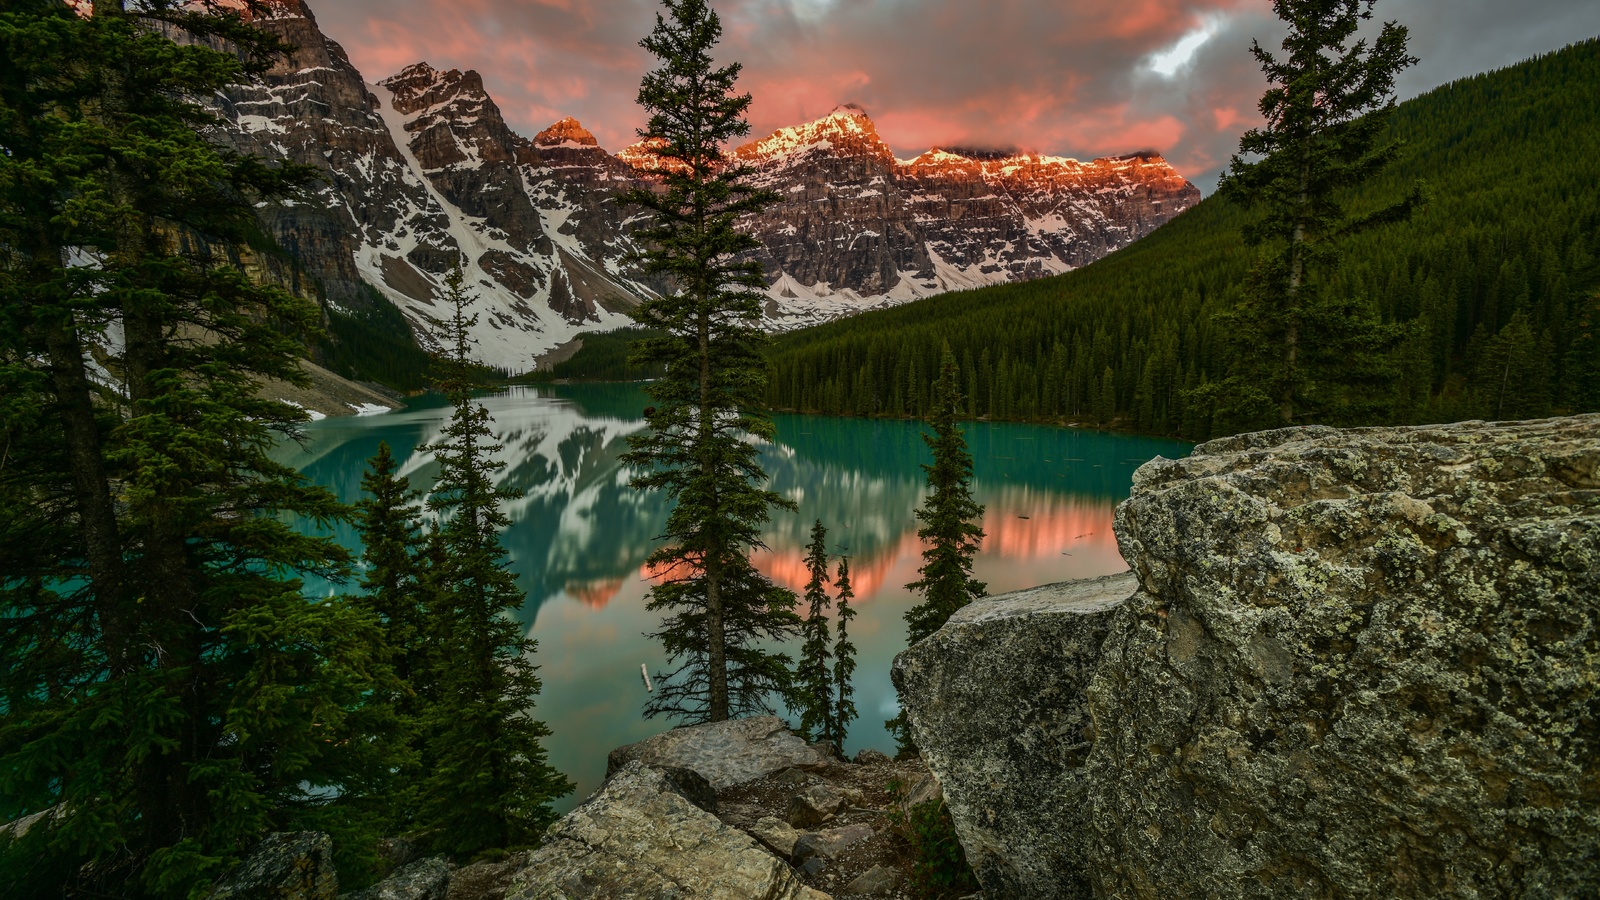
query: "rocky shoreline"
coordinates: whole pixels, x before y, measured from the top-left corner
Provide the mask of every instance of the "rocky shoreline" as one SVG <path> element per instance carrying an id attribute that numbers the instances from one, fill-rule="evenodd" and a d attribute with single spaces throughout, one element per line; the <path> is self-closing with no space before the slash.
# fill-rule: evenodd
<path id="1" fill-rule="evenodd" d="M 575 900 L 579 898 L 910 899 L 909 862 L 893 821 L 918 799 L 942 798 L 986 898 L 1591 897 L 1600 889 L 1600 414 L 1529 422 L 1365 429 L 1297 428 L 1211 441 L 1182 461 L 1154 460 L 1137 471 L 1131 498 L 1116 510 L 1116 533 L 1130 573 L 989 597 L 958 612 L 940 632 L 900 654 L 893 670 L 923 757 L 899 762 L 866 750 L 852 763 L 798 739 L 775 716 L 677 729 L 612 752 L 608 783 L 551 829 L 539 850 L 454 870 L 438 859 L 410 862 L 357 900 Z M 214 897 L 334 898 L 329 850 L 318 835 L 273 835 L 239 872 L 287 886 L 253 894 L 221 887 Z"/>

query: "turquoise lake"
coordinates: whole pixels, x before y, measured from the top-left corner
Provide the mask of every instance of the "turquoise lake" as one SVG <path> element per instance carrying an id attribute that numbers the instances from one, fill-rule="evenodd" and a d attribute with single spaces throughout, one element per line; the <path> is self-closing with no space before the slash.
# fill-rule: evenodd
<path id="1" fill-rule="evenodd" d="M 671 722 L 642 719 L 641 662 L 654 674 L 666 665 L 660 647 L 643 635 L 657 624 L 643 604 L 651 583 L 642 568 L 665 519 L 664 500 L 629 488 L 629 471 L 618 462 L 629 435 L 641 430 L 647 398 L 637 386 L 608 384 L 517 388 L 483 397 L 504 447 L 500 483 L 523 493 L 506 507 L 512 523 L 501 538 L 528 600 L 517 615 L 539 644 L 536 660 L 545 685 L 535 712 L 555 733 L 548 741 L 549 759 L 579 785 L 559 806 L 565 810 L 599 786 L 608 750 L 666 729 Z M 904 612 L 917 601 L 902 586 L 915 579 L 921 556 L 913 511 L 923 497 L 921 424 L 909 421 L 777 416 L 777 440 L 761 452 L 773 488 L 798 503 L 798 514 L 774 513 L 757 566 L 775 581 L 799 592 L 806 581 L 801 551 L 817 518 L 829 528 L 830 551 L 850 555 L 860 614 L 851 627 L 859 655 L 855 698 L 862 717 L 851 726 L 847 750 L 894 748 L 881 723 L 898 711 L 888 669 L 905 640 Z M 1134 469 L 1156 456 L 1185 457 L 1191 446 L 1182 442 L 1065 428 L 997 423 L 969 423 L 964 426 L 974 459 L 974 494 L 986 510 L 982 524 L 987 535 L 974 570 L 993 593 L 1125 570 L 1112 531 L 1113 508 L 1128 495 Z M 387 440 L 415 488 L 431 486 L 435 468 L 430 456 L 414 448 L 437 440 L 450 411 L 438 398 L 421 398 L 408 408 L 381 415 L 312 422 L 301 445 L 285 445 L 276 455 L 348 502 L 356 501 L 366 460 Z M 359 550 L 353 530 L 343 525 L 332 532 L 341 543 Z M 354 589 L 323 584 L 318 590 Z"/>

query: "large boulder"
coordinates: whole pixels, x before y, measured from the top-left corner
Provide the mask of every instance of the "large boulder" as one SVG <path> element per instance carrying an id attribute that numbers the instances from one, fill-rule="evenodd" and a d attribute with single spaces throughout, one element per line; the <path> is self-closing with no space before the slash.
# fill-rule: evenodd
<path id="1" fill-rule="evenodd" d="M 1090 728 L 1086 691 L 1099 659 L 1099 649 L 1116 610 L 1138 587 L 1132 573 L 1051 585 L 978 600 L 957 612 L 941 630 L 898 656 L 891 674 L 901 693 L 917 745 L 939 784 L 918 786 L 917 798 L 936 798 L 940 785 L 968 860 L 985 891 L 995 897 L 1064 900 L 1091 896 L 1084 861 L 1083 835 L 1088 824 L 1082 766 L 1089 752 Z"/>
<path id="2" fill-rule="evenodd" d="M 718 792 L 791 767 L 818 768 L 827 766 L 831 760 L 790 731 L 782 720 L 775 716 L 763 716 L 677 728 L 636 743 L 613 749 L 608 758 L 608 776 L 622 769 L 627 763 L 637 761 L 653 767 L 690 769 L 702 775 Z"/>
<path id="3" fill-rule="evenodd" d="M 615 773 L 597 793 L 546 831 L 542 846 L 530 855 L 527 867 L 514 876 L 505 900 L 793 900 L 827 900 L 827 895 L 806 887 L 788 865 L 759 846 L 753 838 L 691 803 L 664 774 L 635 761 Z"/>
<path id="4" fill-rule="evenodd" d="M 344 895 L 340 900 L 448 900 L 452 870 L 442 857 L 429 857 L 405 865 L 377 884 L 365 889 Z"/>
<path id="5" fill-rule="evenodd" d="M 210 900 L 337 900 L 338 881 L 333 862 L 332 843 L 328 834 L 316 832 L 286 832 L 269 834 L 243 862 L 227 873 L 208 896 Z"/>
<path id="6" fill-rule="evenodd" d="M 1137 470 L 1132 497 L 1117 510 L 1116 535 L 1143 588 L 1117 615 L 1089 695 L 1096 736 L 1087 763 L 1090 869 L 1102 895 L 1130 898 L 1214 897 L 1592 897 L 1600 875 L 1600 415 L 1530 422 L 1348 430 L 1305 427 L 1204 443 L 1185 461 L 1154 461 Z"/>

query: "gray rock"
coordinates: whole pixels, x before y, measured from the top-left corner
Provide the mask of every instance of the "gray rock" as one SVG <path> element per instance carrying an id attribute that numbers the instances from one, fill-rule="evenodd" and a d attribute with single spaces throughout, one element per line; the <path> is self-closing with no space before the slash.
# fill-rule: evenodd
<path id="1" fill-rule="evenodd" d="M 528 852 L 522 851 L 498 860 L 476 862 L 455 870 L 449 882 L 448 900 L 504 900 L 513 876 L 527 866 Z"/>
<path id="2" fill-rule="evenodd" d="M 1156 460 L 1137 471 L 1132 496 L 1117 512 L 1116 529 L 1124 558 L 1134 564 L 1142 589 L 1117 616 L 1089 696 L 1097 738 L 1088 758 L 1089 862 L 1103 897 L 1591 897 L 1600 878 L 1600 681 L 1595 670 L 1600 627 L 1600 415 L 1529 422 L 1348 430 L 1293 429 L 1212 441 L 1183 461 Z"/>
<path id="3" fill-rule="evenodd" d="M 819 857 L 812 857 L 796 867 L 797 871 L 809 877 L 814 877 L 821 873 L 826 867 L 826 861 Z"/>
<path id="4" fill-rule="evenodd" d="M 705 777 L 695 770 L 681 767 L 665 767 L 658 769 L 684 797 L 703 810 L 716 815 L 718 810 L 716 790 Z"/>
<path id="5" fill-rule="evenodd" d="M 681 767 L 700 772 L 718 792 L 791 767 L 824 768 L 830 761 L 788 730 L 782 720 L 775 716 L 763 716 L 673 729 L 640 742 L 614 749 L 608 757 L 608 777 L 630 762 L 637 761 L 653 767 Z"/>
<path id="6" fill-rule="evenodd" d="M 771 783 L 801 786 L 812 784 L 820 780 L 819 775 L 796 768 L 788 768 L 771 777 Z"/>
<path id="7" fill-rule="evenodd" d="M 788 823 L 797 828 L 811 828 L 829 821 L 848 805 L 848 799 L 843 793 L 826 783 L 818 783 L 810 786 L 790 798 L 787 813 Z"/>
<path id="8" fill-rule="evenodd" d="M 212 900 L 335 900 L 338 893 L 338 881 L 332 858 L 332 843 L 328 835 L 316 832 L 296 832 L 269 834 L 244 861 L 225 875 L 207 896 Z"/>
<path id="9" fill-rule="evenodd" d="M 894 889 L 899 883 L 899 873 L 894 869 L 881 865 L 875 865 L 851 881 L 844 890 L 844 894 L 873 895 L 884 894 Z"/>
<path id="10" fill-rule="evenodd" d="M 858 752 L 854 760 L 857 765 L 872 765 L 892 762 L 891 758 L 882 752 L 868 748 L 865 748 Z"/>
<path id="11" fill-rule="evenodd" d="M 546 831 L 543 845 L 529 856 L 528 865 L 514 876 L 506 900 L 750 900 L 826 900 L 827 896 L 804 885 L 790 867 L 759 846 L 750 836 L 691 804 L 661 773 L 633 761 L 612 776 L 600 790 Z"/>
<path id="12" fill-rule="evenodd" d="M 902 808 L 937 797 L 940 786 L 968 860 L 985 891 L 999 897 L 1069 899 L 1091 896 L 1084 861 L 1083 833 L 1087 826 L 1083 764 L 1088 752 L 1091 726 L 1085 694 L 1114 612 L 1138 587 L 1133 574 L 1126 574 L 1046 586 L 980 600 L 957 612 L 940 631 L 899 655 L 892 671 L 924 760 L 938 780 L 912 784 Z"/>
<path id="13" fill-rule="evenodd" d="M 341 900 L 447 900 L 451 877 L 451 869 L 442 857 L 431 857 L 416 861 L 404 866 L 374 886 L 345 895 Z"/>
<path id="14" fill-rule="evenodd" d="M 943 800 L 943 790 L 937 779 L 930 774 L 923 774 L 913 779 L 907 784 L 901 787 L 896 797 L 896 805 L 902 815 L 908 816 L 915 807 L 931 802 L 937 802 Z"/>
<path id="15" fill-rule="evenodd" d="M 792 857 L 799 834 L 791 825 L 772 816 L 762 816 L 749 830 L 752 836 L 775 853 L 781 858 L 786 860 Z"/>
<path id="16" fill-rule="evenodd" d="M 876 833 L 872 827 L 864 824 L 854 824 L 816 832 L 807 832 L 800 835 L 796 842 L 792 857 L 797 866 L 811 859 L 832 860 L 849 847 L 871 838 Z"/>
<path id="17" fill-rule="evenodd" d="M 833 742 L 828 740 L 821 740 L 812 742 L 808 745 L 829 760 L 843 759 L 843 756 Z"/>
<path id="18" fill-rule="evenodd" d="M 33 828 L 41 823 L 63 817 L 65 809 L 59 804 L 37 812 L 19 818 L 0 826 L 0 839 L 20 840 L 28 834 Z"/>

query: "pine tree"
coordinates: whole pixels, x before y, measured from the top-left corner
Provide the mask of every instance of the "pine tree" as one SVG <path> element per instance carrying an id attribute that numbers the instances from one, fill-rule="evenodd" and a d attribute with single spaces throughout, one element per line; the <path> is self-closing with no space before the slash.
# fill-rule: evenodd
<path id="1" fill-rule="evenodd" d="M 835 582 L 837 589 L 837 625 L 834 649 L 834 682 L 836 693 L 832 720 L 835 732 L 828 736 L 840 753 L 844 754 L 849 725 L 858 717 L 854 701 L 853 675 L 856 668 L 856 649 L 848 636 L 848 624 L 858 615 L 849 602 L 855 597 L 850 579 L 848 558 L 841 558 Z"/>
<path id="2" fill-rule="evenodd" d="M 422 713 L 427 778 L 422 788 L 421 819 L 434 847 L 461 856 L 531 843 L 557 817 L 549 803 L 573 790 L 574 785 L 548 763 L 542 741 L 552 732 L 531 713 L 541 685 L 531 658 L 537 647 L 511 615 L 526 599 L 505 561 L 498 532 L 510 523 L 500 505 L 520 492 L 495 486 L 492 475 L 503 468 L 487 408 L 473 400 L 472 332 L 479 317 L 466 314 L 468 300 L 459 266 L 447 279 L 447 299 L 453 314 L 443 325 L 444 354 L 437 383 L 455 408 L 440 442 L 423 448 L 433 453 L 440 470 L 426 507 L 438 518 L 429 536 L 432 563 L 427 574 L 428 630 L 436 665 L 429 679 L 438 691 Z"/>
<path id="3" fill-rule="evenodd" d="M 102 0 L 83 18 L 54 3 L 18 1 L 1 6 L 0 214 L 5 322 L 3 431 L 16 441 L 0 474 L 6 514 L 0 535 L 0 711 L 0 790 L 9 814 L 56 810 L 25 837 L 0 849 L 5 894 L 166 896 L 196 893 L 269 829 L 333 830 L 347 876 L 381 825 L 363 805 L 391 766 L 392 713 L 370 698 L 389 690 L 375 620 L 342 598 L 308 599 L 298 576 L 340 577 L 347 557 L 330 539 L 303 536 L 286 523 L 292 516 L 326 524 L 347 515 L 333 497 L 267 455 L 275 440 L 297 434 L 304 412 L 257 395 L 264 378 L 305 382 L 297 358 L 318 315 L 313 303 L 248 279 L 235 262 L 256 254 L 254 202 L 292 190 L 307 172 L 231 155 L 209 144 L 200 133 L 212 120 L 192 101 L 259 72 L 283 46 L 233 13 L 149 0 L 134 12 Z M 87 353 L 93 345 L 122 390 L 100 390 L 88 376 Z M 102 337 L 112 319 L 122 326 L 120 347 Z M 96 264 L 69 265 L 69 247 Z"/>
<path id="4" fill-rule="evenodd" d="M 386 440 L 370 460 L 360 486 L 366 497 L 356 504 L 356 529 L 362 543 L 363 578 L 361 604 L 371 610 L 383 625 L 387 645 L 395 657 L 396 672 L 404 683 L 413 681 L 413 668 L 426 651 L 421 600 L 419 555 L 422 543 L 421 525 L 412 508 L 421 495 L 412 489 L 408 478 L 397 475 L 398 465 Z"/>
<path id="5" fill-rule="evenodd" d="M 1422 199 L 1420 186 L 1404 199 L 1358 217 L 1347 216 L 1341 198 L 1397 158 L 1398 143 L 1378 144 L 1392 111 L 1395 75 L 1418 61 L 1407 52 L 1407 29 L 1387 21 L 1370 47 L 1365 38 L 1351 42 L 1362 22 L 1370 19 L 1376 0 L 1273 0 L 1274 11 L 1289 26 L 1282 60 L 1256 42 L 1251 50 L 1272 84 L 1258 104 L 1266 124 L 1245 134 L 1218 191 L 1245 209 L 1265 213 L 1243 230 L 1247 242 L 1264 249 L 1248 283 L 1244 300 L 1224 317 L 1223 332 L 1234 362 L 1227 379 L 1214 385 L 1208 395 L 1237 427 L 1368 416 L 1398 375 L 1387 355 L 1404 337 L 1404 330 L 1382 324 L 1361 300 L 1327 291 L 1328 280 L 1339 264 L 1338 244 L 1356 233 L 1409 218 Z"/>
<path id="6" fill-rule="evenodd" d="M 973 559 L 985 534 L 975 520 L 981 519 L 984 508 L 973 499 L 970 486 L 973 463 L 957 421 L 963 407 L 958 385 L 959 369 L 947 344 L 943 351 L 930 420 L 934 432 L 922 436 L 933 455 L 932 465 L 923 465 L 930 494 L 915 516 L 922 524 L 917 533 L 924 546 L 920 579 L 905 586 L 909 591 L 922 594 L 924 599 L 906 613 L 908 644 L 914 644 L 933 634 L 958 610 L 986 593 L 987 585 L 972 578 Z M 903 752 L 914 747 L 904 710 L 895 718 L 885 723 Z"/>
<path id="7" fill-rule="evenodd" d="M 809 577 L 804 596 L 807 612 L 801 627 L 803 643 L 795 676 L 795 696 L 801 716 L 800 731 L 807 739 L 830 740 L 837 731 L 834 720 L 834 686 L 831 662 L 830 631 L 826 613 L 831 602 L 827 592 L 828 576 L 828 556 L 826 546 L 826 529 L 818 519 L 812 530 L 812 540 L 807 548 L 806 561 Z"/>
<path id="8" fill-rule="evenodd" d="M 641 325 L 660 334 L 638 342 L 634 363 L 664 366 L 664 375 L 647 389 L 655 404 L 645 413 L 649 430 L 631 439 L 625 462 L 642 472 L 631 483 L 641 490 L 663 490 L 674 503 L 664 531 L 664 545 L 651 556 L 648 564 L 666 580 L 652 590 L 650 608 L 672 612 L 659 632 L 674 667 L 646 709 L 646 715 L 670 714 L 692 721 L 722 721 L 742 709 L 767 709 L 762 692 L 783 686 L 788 660 L 766 654 L 753 639 L 756 632 L 782 637 L 797 627 L 792 595 L 775 587 L 749 565 L 749 553 L 762 547 L 761 530 L 773 508 L 793 509 L 783 497 L 762 487 L 767 480 L 750 437 L 770 441 L 774 428 L 764 408 L 766 338 L 760 327 L 763 280 L 758 265 L 738 255 L 759 247 L 756 239 L 735 229 L 738 219 L 771 203 L 773 195 L 743 183 L 750 170 L 722 154 L 722 144 L 749 132 L 744 118 L 751 96 L 733 93 L 740 65 L 715 66 L 710 52 L 721 35 L 720 20 L 703 0 L 662 0 L 666 13 L 640 44 L 663 62 L 644 77 L 637 100 L 650 116 L 640 135 L 654 142 L 665 172 L 661 191 L 637 189 L 623 199 L 646 210 L 653 223 L 637 234 L 650 249 L 642 253 L 645 268 L 674 286 L 671 291 L 643 302 L 632 314 Z"/>
<path id="9" fill-rule="evenodd" d="M 355 526 L 362 543 L 362 592 L 354 598 L 355 604 L 373 614 L 383 634 L 379 654 L 394 676 L 394 689 L 388 696 L 374 698 L 392 706 L 406 739 L 393 761 L 395 777 L 381 799 L 392 829 L 407 825 L 415 820 L 414 802 L 420 757 L 417 753 L 418 723 L 427 700 L 436 698 L 430 680 L 435 667 L 429 658 L 433 648 L 427 638 L 424 590 L 423 538 L 418 518 L 411 508 L 421 495 L 412 489 L 408 478 L 397 475 L 398 465 L 387 442 L 380 442 L 378 451 L 370 460 L 360 486 L 366 497 L 356 504 Z"/>

